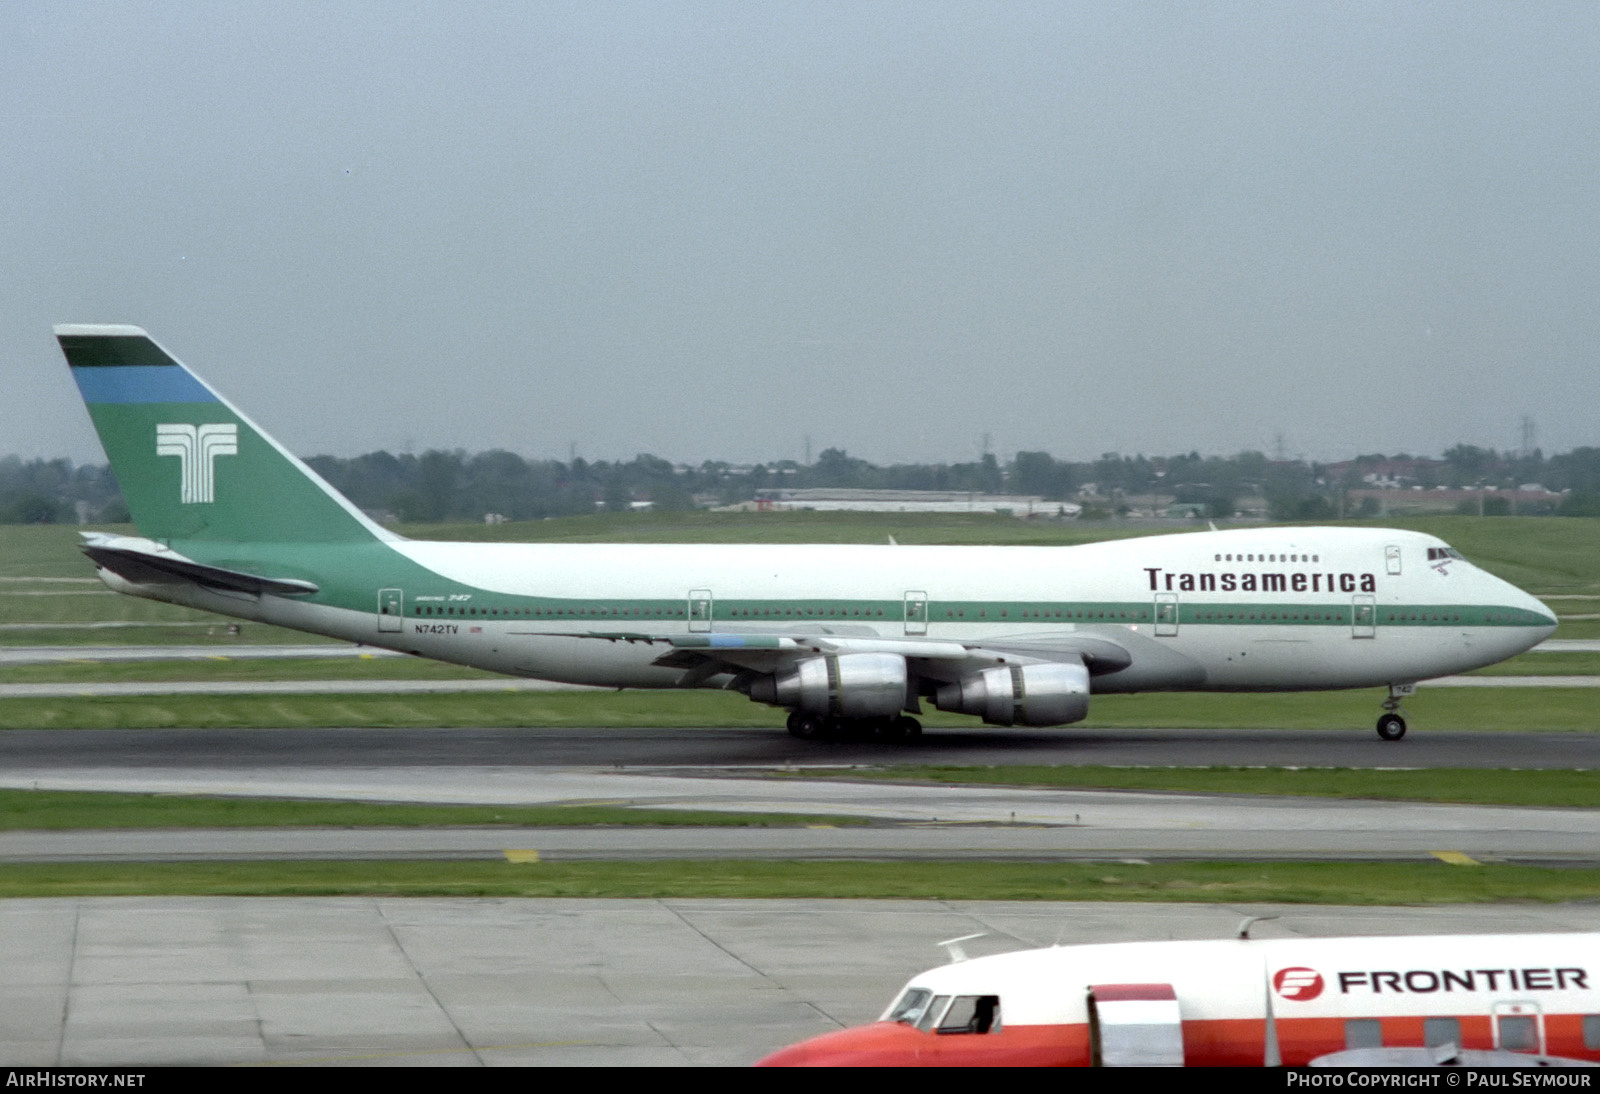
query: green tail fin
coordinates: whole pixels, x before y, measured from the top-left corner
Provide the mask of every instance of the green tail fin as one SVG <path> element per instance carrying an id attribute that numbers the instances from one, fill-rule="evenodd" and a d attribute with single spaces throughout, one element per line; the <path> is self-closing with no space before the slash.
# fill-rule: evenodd
<path id="1" fill-rule="evenodd" d="M 355 542 L 398 538 L 369 519 L 310 469 L 182 365 L 137 326 L 62 325 L 54 329 L 141 535 L 154 540 L 204 540 L 246 542 Z"/>

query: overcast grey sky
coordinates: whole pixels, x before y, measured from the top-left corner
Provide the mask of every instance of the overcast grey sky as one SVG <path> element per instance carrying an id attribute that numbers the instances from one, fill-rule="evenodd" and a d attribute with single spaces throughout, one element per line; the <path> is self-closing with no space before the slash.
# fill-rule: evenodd
<path id="1" fill-rule="evenodd" d="M 987 432 L 998 455 L 1043 448 L 1063 458 L 1274 448 L 1323 460 L 1372 451 L 1436 454 L 1457 441 L 1507 449 L 1528 414 L 1547 452 L 1600 442 L 1600 5 L 1575 3 L 178 3 L 0 0 L 0 453 L 103 460 L 49 331 L 56 322 L 138 323 L 300 454 L 504 447 L 528 456 L 758 461 L 839 446 L 874 462 L 973 459 Z"/>

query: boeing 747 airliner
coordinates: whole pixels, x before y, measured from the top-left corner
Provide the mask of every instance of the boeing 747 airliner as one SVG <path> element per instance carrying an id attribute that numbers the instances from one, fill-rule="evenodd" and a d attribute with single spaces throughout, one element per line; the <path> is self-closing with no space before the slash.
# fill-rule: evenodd
<path id="1" fill-rule="evenodd" d="M 1092 694 L 1146 691 L 1279 691 L 1388 687 L 1377 733 L 1393 741 L 1407 730 L 1398 705 L 1419 680 L 1486 666 L 1527 650 L 1552 632 L 1557 621 L 1542 602 L 1478 568 L 1436 537 L 1393 529 L 1277 527 L 1170 535 L 1068 547 L 472 544 L 407 540 L 376 524 L 136 326 L 66 325 L 55 331 L 135 519 L 138 536 L 87 533 L 83 549 L 114 591 L 523 677 L 623 688 L 722 688 L 787 711 L 795 735 L 915 735 L 923 703 L 999 726 L 1057 726 L 1085 718 Z"/>

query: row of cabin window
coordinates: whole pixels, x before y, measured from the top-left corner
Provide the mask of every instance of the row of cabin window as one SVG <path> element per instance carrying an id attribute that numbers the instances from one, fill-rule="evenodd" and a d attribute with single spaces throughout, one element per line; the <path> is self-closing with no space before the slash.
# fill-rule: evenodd
<path id="1" fill-rule="evenodd" d="M 686 616 L 686 612 L 678 609 L 650 612 L 637 608 L 550 609 L 450 607 L 417 606 L 414 611 L 419 615 L 518 617 L 547 616 L 621 616 L 664 615 L 676 618 Z M 727 617 L 752 618 L 779 617 L 883 617 L 886 611 L 878 609 L 732 609 Z M 1148 618 L 1148 612 L 1114 611 L 1024 610 L 1017 612 L 1019 618 L 1026 618 L 1143 620 Z M 945 609 L 945 618 L 967 618 L 967 609 Z M 998 609 L 998 618 L 1010 618 L 1010 609 Z M 978 609 L 975 614 L 979 618 L 988 618 L 989 609 Z"/>
<path id="2" fill-rule="evenodd" d="M 1495 1018 L 1498 1026 L 1500 1047 L 1512 1051 L 1537 1052 L 1539 1048 L 1538 1030 L 1535 1017 L 1530 1015 L 1500 1015 Z M 1365 1018 L 1345 1020 L 1345 1042 L 1347 1050 L 1384 1047 L 1381 1019 Z M 1434 1017 L 1424 1019 L 1424 1046 L 1431 1047 L 1449 1045 L 1462 1046 L 1460 1020 L 1450 1017 Z M 1600 1049 L 1600 1015 L 1584 1015 L 1582 1021 L 1583 1044 L 1586 1049 Z"/>
<path id="3" fill-rule="evenodd" d="M 1299 621 L 1314 622 L 1349 622 L 1349 610 L 1336 613 L 1308 613 L 1304 612 L 1266 613 L 1223 612 L 1217 611 L 1198 611 L 1195 617 L 1197 621 L 1274 621 L 1295 622 Z"/>
<path id="4" fill-rule="evenodd" d="M 619 616 L 662 615 L 681 617 L 687 613 L 681 610 L 668 609 L 663 611 L 647 612 L 639 608 L 553 609 L 537 610 L 529 608 L 467 608 L 417 606 L 413 609 L 417 615 L 431 615 L 495 617 L 574 616 L 585 615 Z"/>

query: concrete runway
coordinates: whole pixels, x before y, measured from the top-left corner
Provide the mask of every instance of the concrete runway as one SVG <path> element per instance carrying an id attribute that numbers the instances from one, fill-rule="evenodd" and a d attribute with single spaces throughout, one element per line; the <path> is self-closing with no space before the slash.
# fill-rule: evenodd
<path id="1" fill-rule="evenodd" d="M 775 724 L 759 729 L 466 728 L 402 729 L 11 730 L 0 734 L 0 772 L 78 772 L 93 768 L 254 771 L 261 768 L 316 767 L 342 779 L 351 769 L 436 767 L 579 768 L 692 767 L 703 768 L 848 766 L 854 764 L 1087 764 L 1173 766 L 1257 766 L 1589 769 L 1600 765 L 1600 746 L 1592 734 L 1567 732 L 1466 732 L 1417 724 L 1401 742 L 1383 742 L 1367 726 L 1331 730 L 1058 728 L 1046 729 L 939 728 L 927 730 L 917 743 L 800 741 Z"/>
<path id="2" fill-rule="evenodd" d="M 787 1043 L 875 1018 L 913 974 L 947 961 L 937 942 L 983 931 L 991 936 L 967 945 L 971 955 L 1061 943 L 1231 936 L 1246 915 L 1279 916 L 1254 928 L 1253 937 L 1600 930 L 1600 905 L 1413 908 L 894 901 L 732 901 L 698 900 L 98 898 L 0 901 L 0 1057 L 10 1066 L 280 1065 L 498 1066 L 507 1065 L 745 1066 Z"/>

